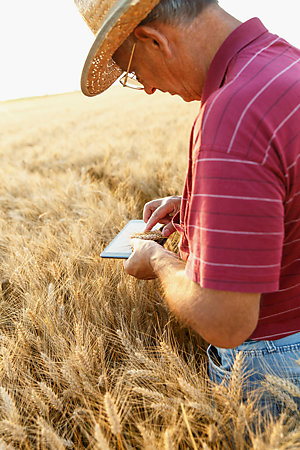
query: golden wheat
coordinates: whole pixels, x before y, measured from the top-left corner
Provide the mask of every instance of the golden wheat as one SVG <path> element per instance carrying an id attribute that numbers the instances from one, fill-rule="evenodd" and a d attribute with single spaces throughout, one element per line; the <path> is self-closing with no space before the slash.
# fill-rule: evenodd
<path id="1" fill-rule="evenodd" d="M 111 428 L 111 432 L 115 435 L 120 435 L 122 430 L 121 421 L 115 404 L 109 392 L 107 392 L 104 397 L 104 402 L 105 408 L 110 424 Z"/>
<path id="2" fill-rule="evenodd" d="M 167 428 L 164 433 L 164 449 L 167 450 L 173 450 L 175 449 L 172 437 L 172 432 L 171 430 Z"/>
<path id="3" fill-rule="evenodd" d="M 267 378 L 266 388 L 275 391 L 288 408 L 278 421 L 266 421 L 254 403 L 244 404 L 241 398 L 243 376 L 242 357 L 237 358 L 230 386 L 213 386 L 207 377 L 206 343 L 196 334 L 182 326 L 166 307 L 161 287 L 156 280 L 148 282 L 135 280 L 124 273 L 122 261 L 100 260 L 100 252 L 130 219 L 141 219 L 144 204 L 151 199 L 181 193 L 187 164 L 189 132 L 199 105 L 185 103 L 173 97 L 158 94 L 149 98 L 140 93 L 115 88 L 97 98 L 87 99 L 78 93 L 4 103 L 6 114 L 0 116 L 0 153 L 2 161 L 0 174 L 0 448 L 31 449 L 135 448 L 139 449 L 230 448 L 231 443 L 238 448 L 277 449 L 298 448 L 300 429 L 293 398 L 299 395 L 293 383 Z M 173 234 L 164 245 L 176 252 L 179 237 Z"/>
<path id="4" fill-rule="evenodd" d="M 139 233 L 135 233 L 130 236 L 132 239 L 136 238 L 144 240 L 152 240 L 162 245 L 165 243 L 166 239 L 163 235 L 161 230 L 152 230 L 150 231 L 146 231 Z"/>
<path id="5" fill-rule="evenodd" d="M 109 444 L 108 443 L 102 432 L 100 427 L 98 423 L 97 425 L 96 423 L 94 431 L 95 444 L 94 448 L 98 450 L 110 450 Z"/>
<path id="6" fill-rule="evenodd" d="M 40 382 L 39 385 L 40 390 L 41 392 L 48 401 L 51 406 L 55 409 L 61 412 L 63 411 L 63 404 L 61 400 L 62 399 L 59 399 L 55 392 L 48 386 L 44 382 Z"/>

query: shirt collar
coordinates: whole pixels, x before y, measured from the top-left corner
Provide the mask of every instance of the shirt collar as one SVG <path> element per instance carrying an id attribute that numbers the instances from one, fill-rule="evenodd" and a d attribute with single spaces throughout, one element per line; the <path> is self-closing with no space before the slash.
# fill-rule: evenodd
<path id="1" fill-rule="evenodd" d="M 268 31 L 258 18 L 253 18 L 243 23 L 232 32 L 226 39 L 218 50 L 210 65 L 204 85 L 201 103 L 205 103 L 209 96 L 221 86 L 229 64 L 233 57 L 244 47 L 264 33 Z"/>

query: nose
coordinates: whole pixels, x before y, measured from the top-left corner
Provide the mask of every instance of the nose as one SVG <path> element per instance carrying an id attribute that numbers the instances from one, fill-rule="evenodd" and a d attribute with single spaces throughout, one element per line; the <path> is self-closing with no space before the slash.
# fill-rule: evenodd
<path id="1" fill-rule="evenodd" d="M 156 89 L 157 88 L 148 87 L 150 86 L 144 86 L 144 91 L 149 95 L 151 95 L 155 93 Z"/>

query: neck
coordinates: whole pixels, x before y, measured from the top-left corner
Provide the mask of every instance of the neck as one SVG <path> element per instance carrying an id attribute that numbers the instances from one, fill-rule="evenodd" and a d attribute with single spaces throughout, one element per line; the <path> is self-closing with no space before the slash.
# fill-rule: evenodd
<path id="1" fill-rule="evenodd" d="M 242 23 L 230 15 L 217 5 L 210 5 L 189 24 L 176 27 L 178 32 L 174 32 L 174 48 L 178 48 L 177 55 L 181 61 L 181 65 L 184 69 L 184 79 L 188 82 L 191 89 L 197 96 L 197 100 L 201 99 L 201 95 L 208 70 L 213 59 L 218 50 L 227 37 Z"/>
<path id="2" fill-rule="evenodd" d="M 207 71 L 216 53 L 225 40 L 240 24 L 242 23 L 229 14 L 217 5 L 213 5 L 206 8 L 195 20 L 188 32 L 192 34 L 192 42 L 196 42 L 196 47 L 199 42 L 198 48 L 203 56 L 203 61 L 205 64 L 206 71 Z"/>

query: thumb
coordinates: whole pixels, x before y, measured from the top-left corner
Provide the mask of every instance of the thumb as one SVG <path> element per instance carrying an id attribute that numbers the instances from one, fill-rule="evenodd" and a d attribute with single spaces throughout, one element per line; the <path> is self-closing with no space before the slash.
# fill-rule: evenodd
<path id="1" fill-rule="evenodd" d="M 166 225 L 163 229 L 162 233 L 164 237 L 168 237 L 173 233 L 176 231 L 175 228 L 171 222 L 170 223 Z"/>

